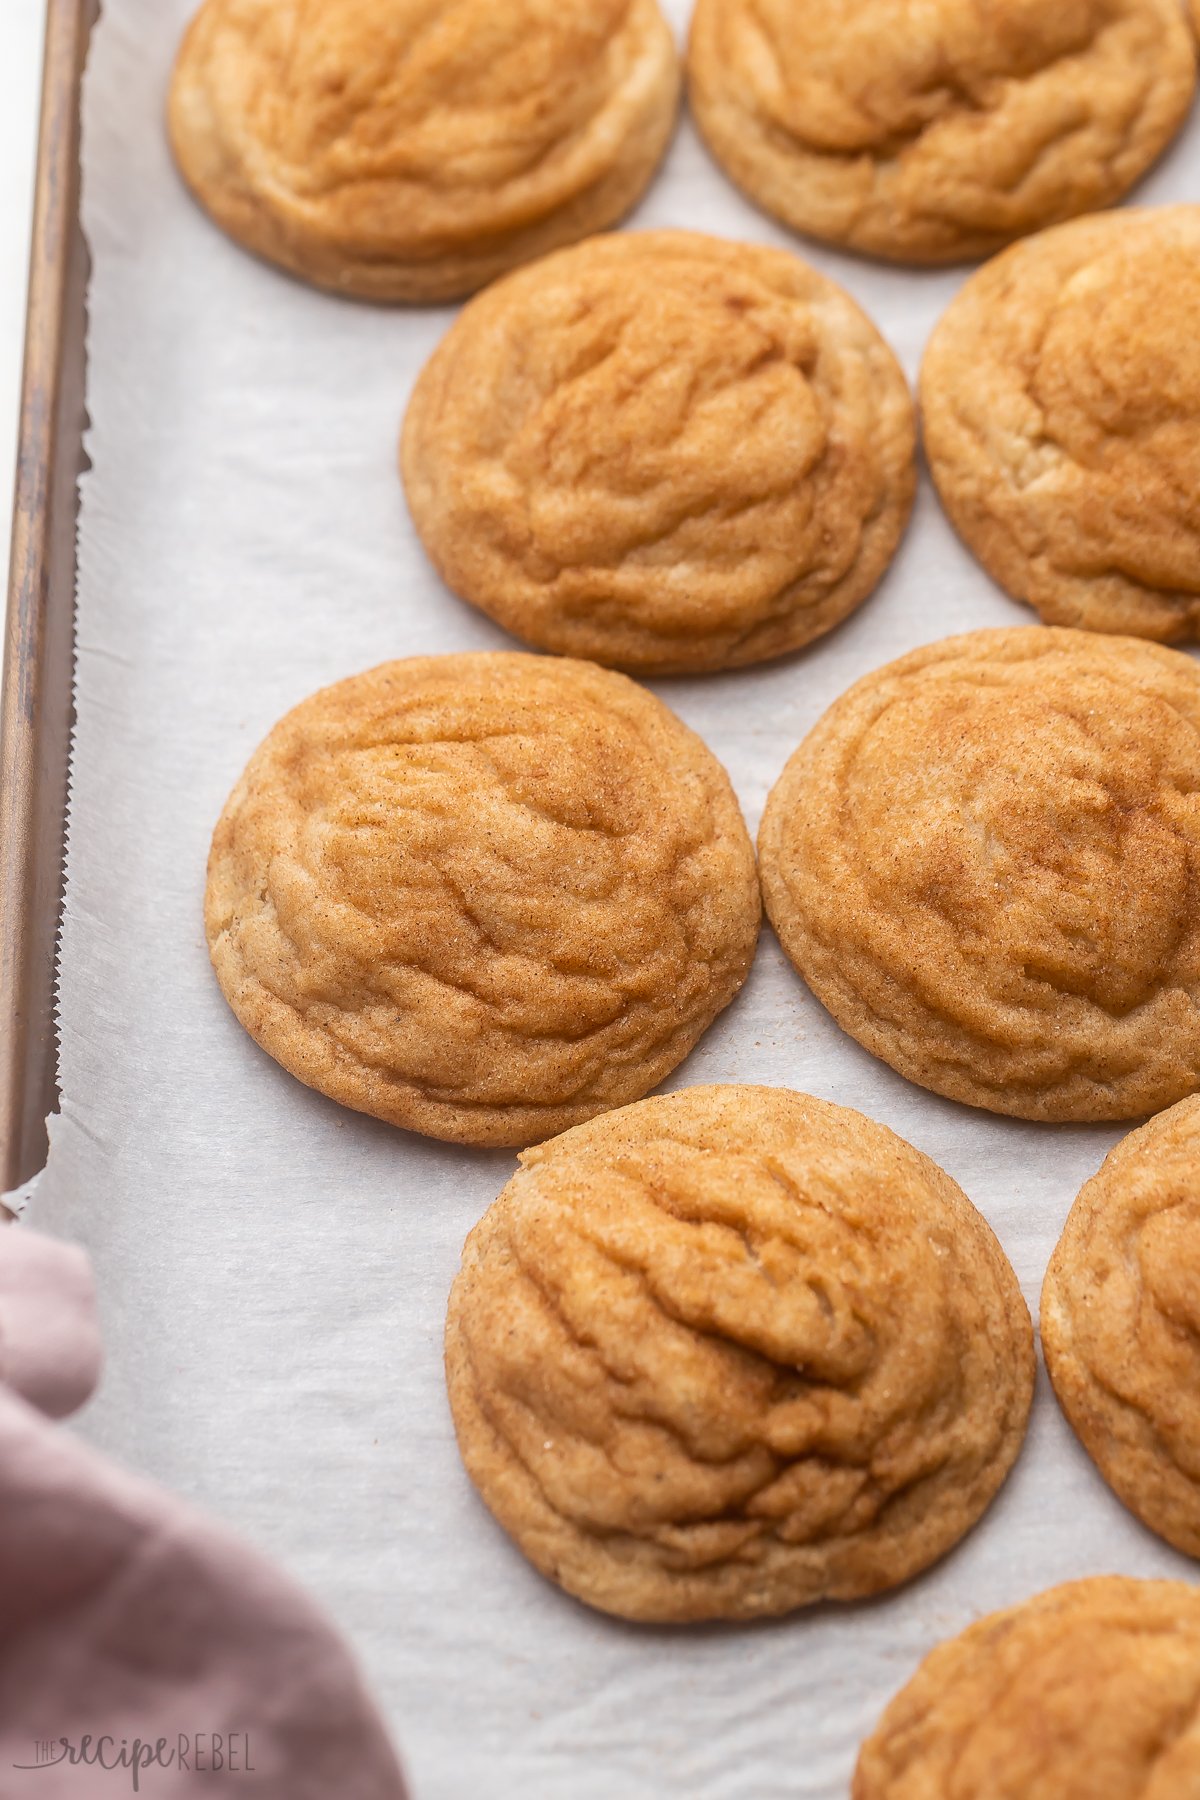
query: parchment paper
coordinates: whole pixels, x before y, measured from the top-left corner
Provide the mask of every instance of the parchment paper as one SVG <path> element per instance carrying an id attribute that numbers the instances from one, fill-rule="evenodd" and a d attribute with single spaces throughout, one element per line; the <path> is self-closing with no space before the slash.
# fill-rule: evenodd
<path id="1" fill-rule="evenodd" d="M 210 976 L 200 924 L 205 855 L 214 818 L 249 753 L 281 712 L 317 687 L 393 656 L 508 644 L 504 634 L 440 589 L 409 526 L 394 465 L 398 425 L 413 378 L 453 313 L 377 310 L 310 292 L 229 245 L 191 204 L 170 167 L 161 123 L 169 65 L 192 0 L 106 0 L 86 84 L 84 214 L 92 251 L 89 472 L 83 481 L 76 744 L 61 988 L 62 1112 L 30 1218 L 88 1246 L 97 1271 L 109 1363 L 84 1428 L 97 1443 L 229 1520 L 306 1582 L 348 1632 L 389 1712 L 418 1800 L 716 1800 L 844 1797 L 858 1741 L 928 1647 L 984 1611 L 1087 1572 L 1194 1574 L 1123 1512 L 1075 1444 L 1042 1378 L 1028 1443 L 1008 1487 L 975 1533 L 934 1572 L 883 1603 L 814 1612 L 757 1629 L 651 1630 L 624 1627 L 578 1607 L 536 1576 L 491 1522 L 459 1467 L 444 1395 L 439 1338 L 463 1237 L 511 1173 L 513 1158 L 424 1142 L 341 1110 L 289 1079 L 239 1029 Z M 749 985 L 676 1076 L 677 1083 L 748 1080 L 787 1084 L 866 1110 L 943 1163 L 990 1218 L 1031 1301 L 1071 1200 L 1120 1130 L 1030 1126 L 952 1105 L 910 1086 L 839 1033 L 765 934 Z M 1033 622 L 992 587 L 952 536 L 925 476 L 913 524 L 891 576 L 850 622 L 803 656 L 743 674 L 657 684 L 728 766 L 752 828 L 787 754 L 850 681 L 914 645 L 975 626 Z M 802 248 L 737 197 L 685 123 L 634 225 L 679 225 Z M 866 304 L 914 377 L 925 337 L 964 274 L 890 271 L 809 246 L 805 252 Z M 1200 197 L 1200 120 L 1138 193 L 1143 202 Z M 682 34 L 687 0 L 667 5 Z"/>

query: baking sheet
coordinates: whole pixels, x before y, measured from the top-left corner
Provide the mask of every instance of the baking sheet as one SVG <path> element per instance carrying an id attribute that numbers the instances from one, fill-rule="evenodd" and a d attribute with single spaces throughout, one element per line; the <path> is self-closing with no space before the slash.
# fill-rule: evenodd
<path id="1" fill-rule="evenodd" d="M 1190 1576 L 1194 1571 L 1126 1516 L 1077 1448 L 1041 1378 L 1028 1444 L 1012 1479 L 981 1527 L 938 1569 L 884 1602 L 812 1612 L 751 1629 L 644 1630 L 594 1616 L 539 1579 L 491 1522 L 461 1472 L 444 1397 L 439 1348 L 444 1305 L 464 1236 L 514 1168 L 512 1155 L 442 1147 L 348 1113 L 292 1082 L 242 1034 L 211 979 L 200 923 L 210 827 L 246 757 L 278 716 L 314 688 L 393 656 L 506 645 L 504 634 L 440 589 L 409 526 L 394 465 L 398 427 L 410 385 L 453 311 L 381 311 L 318 295 L 255 263 L 225 241 L 187 200 L 168 163 L 161 118 L 171 57 L 193 0 L 107 0 L 86 77 L 84 219 L 92 250 L 89 453 L 82 494 L 76 731 L 61 987 L 62 1110 L 29 1219 L 88 1246 L 99 1280 L 109 1367 L 82 1427 L 95 1443 L 222 1515 L 307 1582 L 348 1632 L 389 1712 L 418 1800 L 517 1795 L 543 1800 L 774 1800 L 844 1796 L 858 1741 L 927 1648 L 977 1615 L 1059 1580 L 1103 1571 Z M 673 1080 L 785 1083 L 866 1110 L 944 1164 L 993 1223 L 1035 1307 L 1042 1271 L 1073 1196 L 1120 1130 L 1032 1126 L 964 1109 L 914 1089 L 843 1037 L 789 969 L 768 929 L 747 987 Z M 852 679 L 917 644 L 970 627 L 1028 622 L 956 544 L 924 476 L 912 529 L 883 588 L 840 630 L 798 658 L 751 672 L 655 685 L 726 763 L 753 829 L 771 783 L 802 734 Z M 799 247 L 735 195 L 685 124 L 633 225 L 677 225 Z M 811 247 L 805 252 L 861 299 L 915 376 L 923 341 L 963 274 L 890 271 Z M 1200 194 L 1200 118 L 1137 196 L 1154 203 Z M 666 7 L 682 36 L 687 0 Z"/>

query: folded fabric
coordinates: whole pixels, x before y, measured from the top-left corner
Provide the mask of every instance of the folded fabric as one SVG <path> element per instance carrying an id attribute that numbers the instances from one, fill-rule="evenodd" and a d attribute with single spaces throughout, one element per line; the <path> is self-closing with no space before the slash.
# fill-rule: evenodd
<path id="1" fill-rule="evenodd" d="M 81 1253 L 14 1227 L 0 1232 L 0 1495 L 0 1795 L 62 1800 L 133 1791 L 178 1800 L 217 1792 L 283 1800 L 403 1800 L 405 1787 L 385 1729 L 346 1647 L 318 1610 L 286 1577 L 224 1530 L 155 1485 L 125 1472 L 46 1420 L 82 1403 L 98 1375 L 101 1354 L 87 1263 Z"/>

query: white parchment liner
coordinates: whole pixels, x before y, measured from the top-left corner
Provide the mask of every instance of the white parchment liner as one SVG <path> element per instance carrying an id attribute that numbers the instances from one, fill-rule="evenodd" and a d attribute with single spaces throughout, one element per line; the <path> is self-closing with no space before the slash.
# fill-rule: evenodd
<path id="1" fill-rule="evenodd" d="M 61 988 L 62 1112 L 30 1216 L 40 1229 L 80 1239 L 95 1259 L 108 1352 L 107 1375 L 83 1427 L 104 1448 L 228 1519 L 307 1583 L 347 1631 L 391 1717 L 418 1800 L 772 1800 L 844 1797 L 858 1741 L 926 1649 L 982 1612 L 1087 1572 L 1193 1573 L 1122 1511 L 1074 1442 L 1041 1378 L 1031 1433 L 1014 1477 L 979 1529 L 937 1570 L 887 1601 L 747 1629 L 637 1630 L 588 1613 L 539 1579 L 493 1525 L 460 1470 L 444 1396 L 440 1344 L 444 1305 L 464 1236 L 513 1169 L 513 1157 L 428 1143 L 338 1109 L 285 1076 L 239 1029 L 210 976 L 200 921 L 204 865 L 212 822 L 249 753 L 279 715 L 314 688 L 388 658 L 511 642 L 439 587 L 408 523 L 394 463 L 399 422 L 412 381 L 453 312 L 372 309 L 313 293 L 238 252 L 192 206 L 171 169 L 161 121 L 169 66 L 192 0 L 107 0 L 86 79 L 84 220 L 92 248 L 89 447 L 94 466 L 83 482 L 76 740 Z M 907 1084 L 844 1037 L 802 987 L 766 930 L 749 985 L 675 1079 L 785 1083 L 866 1110 L 944 1164 L 995 1226 L 1035 1307 L 1042 1271 L 1073 1196 L 1120 1131 L 1021 1124 L 946 1103 Z M 992 587 L 951 535 L 925 475 L 913 524 L 890 578 L 848 624 L 800 658 L 744 674 L 656 684 L 727 765 L 753 829 L 770 785 L 803 732 L 854 678 L 917 644 L 975 626 L 1033 622 Z M 736 196 L 685 124 L 634 225 L 679 225 L 805 249 Z M 964 274 L 893 271 L 810 247 L 805 252 L 866 305 L 914 377 L 925 337 Z M 1145 203 L 1200 197 L 1200 118 L 1136 196 Z M 687 0 L 667 6 L 682 33 Z"/>

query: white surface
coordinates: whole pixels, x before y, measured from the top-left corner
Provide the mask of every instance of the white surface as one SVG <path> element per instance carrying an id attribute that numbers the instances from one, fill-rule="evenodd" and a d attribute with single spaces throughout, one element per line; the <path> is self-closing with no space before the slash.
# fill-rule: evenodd
<path id="1" fill-rule="evenodd" d="M 440 590 L 409 528 L 395 472 L 395 436 L 411 381 L 451 314 L 373 310 L 315 294 L 258 265 L 220 237 L 188 202 L 169 168 L 160 122 L 169 61 L 190 0 L 108 0 L 87 91 L 85 216 L 93 247 L 91 472 L 83 487 L 78 729 L 63 975 L 63 1111 L 33 1220 L 87 1244 L 98 1268 L 110 1365 L 86 1428 L 101 1444 L 222 1514 L 298 1572 L 342 1620 L 391 1712 L 419 1800 L 729 1800 L 843 1796 L 858 1740 L 926 1648 L 982 1611 L 1088 1571 L 1195 1572 L 1142 1531 L 1103 1488 L 1041 1385 L 1029 1443 L 1011 1482 L 980 1529 L 936 1571 L 887 1601 L 746 1630 L 638 1631 L 585 1612 L 538 1578 L 488 1519 L 459 1468 L 444 1397 L 439 1351 L 444 1304 L 464 1235 L 513 1168 L 512 1157 L 425 1143 L 345 1112 L 298 1086 L 254 1047 L 225 1008 L 206 963 L 200 908 L 209 830 L 248 753 L 280 713 L 315 687 L 393 655 L 504 643 L 502 633 Z M 680 1082 L 768 1079 L 863 1107 L 942 1162 L 986 1212 L 1012 1257 L 1031 1303 L 1070 1200 L 1119 1131 L 1029 1126 L 956 1107 L 911 1087 L 842 1036 L 793 974 L 767 931 L 748 987 L 679 1074 Z M 911 533 L 886 584 L 845 627 L 801 658 L 735 676 L 662 684 L 660 690 L 729 765 L 750 822 L 799 736 L 851 679 L 919 642 L 972 626 L 1025 622 L 956 545 L 925 480 Z M 685 127 L 637 220 L 790 242 L 735 197 Z M 961 276 L 888 271 L 814 251 L 870 307 L 914 373 L 925 336 Z M 1142 193 L 1147 200 L 1196 192 L 1197 124 Z"/>
<path id="2" fill-rule="evenodd" d="M 35 146 L 40 87 L 44 0 L 2 0 L 0 7 L 0 521 L 0 553 L 6 571 L 23 344 L 25 300 Z"/>

